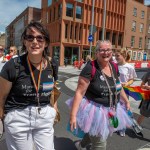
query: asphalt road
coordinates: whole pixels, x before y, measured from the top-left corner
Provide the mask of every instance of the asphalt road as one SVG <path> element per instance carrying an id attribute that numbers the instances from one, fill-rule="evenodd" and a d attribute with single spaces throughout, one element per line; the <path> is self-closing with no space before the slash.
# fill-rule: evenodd
<path id="1" fill-rule="evenodd" d="M 75 137 L 69 132 L 66 129 L 69 119 L 69 110 L 65 103 L 66 100 L 74 95 L 74 91 L 71 90 L 64 85 L 65 80 L 76 75 L 73 75 L 64 73 L 60 73 L 59 80 L 59 85 L 58 85 L 61 89 L 62 94 L 61 95 L 58 101 L 58 104 L 61 115 L 61 121 L 57 124 L 55 126 L 55 135 L 54 139 L 55 143 L 55 149 L 58 150 L 76 150 L 74 143 L 75 141 L 79 140 L 79 139 Z M 150 143 L 150 119 L 148 119 L 146 118 L 143 123 L 142 125 L 143 129 L 143 133 L 144 137 L 143 138 L 136 136 L 132 129 L 128 129 L 126 132 L 126 136 L 124 137 L 119 136 L 117 133 L 115 133 L 110 137 L 108 139 L 107 146 L 107 150 L 137 150 L 141 147 L 145 146 Z M 0 150 L 7 150 L 4 136 L 3 138 L 0 142 Z M 139 78 L 141 78 L 143 75 L 145 71 L 145 69 L 142 74 L 142 71 L 137 72 Z M 138 114 L 134 114 L 134 117 L 137 118 L 138 116 Z M 150 150 L 150 145 L 149 148 Z"/>

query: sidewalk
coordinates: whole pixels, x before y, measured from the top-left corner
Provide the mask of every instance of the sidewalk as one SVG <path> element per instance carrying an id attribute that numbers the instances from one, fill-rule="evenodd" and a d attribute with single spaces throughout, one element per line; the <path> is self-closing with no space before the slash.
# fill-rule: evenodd
<path id="1" fill-rule="evenodd" d="M 78 77 L 79 77 L 78 75 L 80 74 L 81 70 L 78 69 L 73 67 L 74 66 L 69 66 L 65 67 L 59 67 L 59 72 L 69 73 L 70 74 L 77 75 L 77 76 L 70 78 L 65 81 L 65 85 L 70 89 L 74 91 L 76 90 L 78 81 Z M 131 97 L 129 97 L 129 99 L 131 107 L 131 111 L 132 111 L 137 114 L 139 114 L 139 110 L 138 108 L 140 101 L 136 101 Z M 131 85 L 133 85 L 137 86 L 141 84 L 141 79 L 138 79 L 137 77 L 136 81 Z"/>

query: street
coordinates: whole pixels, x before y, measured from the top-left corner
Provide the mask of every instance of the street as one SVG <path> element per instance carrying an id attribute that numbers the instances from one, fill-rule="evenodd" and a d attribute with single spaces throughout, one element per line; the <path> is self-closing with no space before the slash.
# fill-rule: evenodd
<path id="1" fill-rule="evenodd" d="M 58 86 L 60 89 L 62 93 L 58 101 L 58 104 L 61 115 L 61 121 L 57 124 L 55 126 L 55 138 L 54 136 L 55 148 L 57 150 L 76 150 L 74 143 L 75 141 L 79 140 L 79 139 L 75 137 L 69 132 L 66 129 L 69 119 L 69 110 L 65 103 L 66 100 L 71 97 L 74 96 L 74 90 L 72 89 L 75 89 L 77 84 L 78 75 L 80 71 L 71 67 L 67 67 L 69 68 L 64 68 L 60 69 L 59 74 Z M 143 138 L 136 136 L 132 129 L 127 129 L 125 137 L 121 137 L 118 133 L 114 133 L 111 137 L 108 138 L 107 146 L 107 150 L 137 150 L 142 147 L 144 146 L 144 148 L 147 146 L 150 149 L 149 142 L 150 144 L 150 136 L 149 138 L 150 132 L 150 128 L 149 123 L 150 125 L 150 119 L 146 118 L 143 123 L 142 125 L 143 129 L 143 133 L 144 137 Z M 4 136 L 3 138 L 0 142 L 0 150 L 7 150 Z M 146 70 L 145 69 L 140 71 L 139 69 L 137 72 L 138 78 L 142 77 Z M 138 112 L 138 108 L 137 110 L 138 105 L 134 105 L 134 101 L 136 104 L 136 101 L 132 100 L 131 99 L 131 103 L 133 103 L 134 110 Z M 139 114 L 138 113 L 134 113 L 134 117 L 137 118 Z M 140 83 L 140 81 L 137 82 Z M 143 150 L 147 150 L 145 149 L 143 149 Z"/>

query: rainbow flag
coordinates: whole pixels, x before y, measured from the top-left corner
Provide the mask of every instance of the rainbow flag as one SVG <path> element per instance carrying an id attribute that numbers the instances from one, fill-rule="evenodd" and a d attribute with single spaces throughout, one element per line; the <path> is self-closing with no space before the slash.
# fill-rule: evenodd
<path id="1" fill-rule="evenodd" d="M 150 90 L 145 90 L 143 89 L 139 86 L 127 86 L 123 87 L 126 94 L 130 96 L 136 100 L 136 101 L 144 99 L 142 100 L 150 100 Z"/>

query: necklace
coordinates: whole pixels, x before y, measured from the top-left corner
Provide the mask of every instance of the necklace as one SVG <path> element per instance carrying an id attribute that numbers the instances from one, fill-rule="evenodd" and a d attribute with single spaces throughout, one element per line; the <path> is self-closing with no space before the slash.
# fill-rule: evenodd
<path id="1" fill-rule="evenodd" d="M 113 91 L 112 93 L 111 89 L 105 74 L 101 68 L 101 67 L 98 61 L 97 61 L 99 68 L 104 78 L 109 91 L 109 93 L 110 105 L 109 103 L 110 108 L 108 114 L 110 126 L 114 126 L 112 127 L 117 128 L 119 123 L 118 120 L 117 116 L 116 115 L 117 98 L 118 93 L 117 91 L 116 84 L 116 80 L 114 76 L 113 69 L 112 71 L 112 67 L 109 62 L 109 67 L 111 71 L 111 73 L 115 87 L 115 102 L 114 106 L 112 101 Z"/>
<path id="2" fill-rule="evenodd" d="M 111 67 L 110 63 L 108 63 L 109 65 L 109 67 L 111 71 L 111 73 L 115 87 L 115 94 L 114 92 L 115 95 L 115 102 L 113 106 L 113 102 L 112 99 L 113 93 L 113 92 L 112 92 L 109 84 L 105 74 L 102 69 L 98 61 L 97 59 L 97 61 L 98 65 L 101 72 L 103 76 L 109 91 L 109 97 L 110 101 L 109 104 L 110 108 L 116 107 L 115 108 L 116 110 L 117 102 L 117 97 L 118 93 L 116 87 L 116 80 L 114 76 L 113 70 L 112 69 L 112 65 Z"/>

